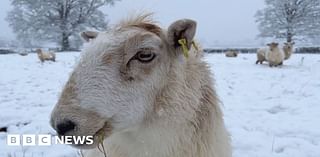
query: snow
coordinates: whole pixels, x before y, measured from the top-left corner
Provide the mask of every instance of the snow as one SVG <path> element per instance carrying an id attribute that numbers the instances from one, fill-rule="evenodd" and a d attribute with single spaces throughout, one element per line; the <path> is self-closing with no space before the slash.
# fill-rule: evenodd
<path id="1" fill-rule="evenodd" d="M 58 98 L 58 94 L 68 77 L 76 60 L 80 53 L 57 53 L 57 63 L 48 62 L 41 64 L 35 54 L 30 54 L 27 56 L 21 56 L 17 54 L 9 55 L 0 55 L 0 62 L 1 75 L 0 86 L 0 107 L 1 111 L 0 118 L 0 128 L 6 126 L 8 127 L 8 133 L 13 134 L 50 134 L 54 135 L 55 131 L 50 127 L 49 122 L 50 113 Z M 27 157 L 36 156 L 42 157 L 44 153 L 45 157 L 74 156 L 75 152 L 73 148 L 60 145 L 32 147 L 21 147 L 7 146 L 6 141 L 6 134 L 0 132 L 0 157 L 6 157 L 9 153 L 13 156 L 20 157 L 24 155 Z"/>
<path id="2" fill-rule="evenodd" d="M 320 55 L 302 54 L 295 54 L 280 68 L 270 68 L 266 65 L 255 65 L 255 54 L 240 54 L 238 58 L 227 58 L 222 54 L 206 54 L 205 60 L 209 62 L 216 81 L 216 88 L 223 105 L 226 125 L 232 137 L 233 153 L 235 157 L 320 157 L 320 151 L 320 69 Z M 0 55 L 0 67 L 1 71 L 0 84 L 0 128 L 7 126 L 9 134 L 55 134 L 54 130 L 50 127 L 49 122 L 50 113 L 57 100 L 59 94 L 80 54 L 80 53 L 57 53 L 57 63 L 49 62 L 42 64 L 38 61 L 36 54 L 31 54 L 27 56 L 11 55 Z M 7 146 L 6 141 L 7 134 L 0 131 L 0 157 L 6 157 L 13 156 L 18 157 L 27 156 L 40 157 L 44 156 L 49 157 L 77 156 L 77 150 L 63 145 L 21 147 L 19 146 Z"/>
<path id="3" fill-rule="evenodd" d="M 239 58 L 227 58 L 222 55 L 209 55 L 205 58 L 210 64 L 215 75 L 217 90 L 223 104 L 226 124 L 232 136 L 234 152 L 235 157 L 257 156 L 260 157 L 320 157 L 320 126 L 319 124 L 320 114 L 320 55 L 314 55 L 306 54 L 304 55 L 294 54 L 290 60 L 284 62 L 284 66 L 280 68 L 270 68 L 266 65 L 254 65 L 256 57 L 252 54 L 240 54 Z"/>

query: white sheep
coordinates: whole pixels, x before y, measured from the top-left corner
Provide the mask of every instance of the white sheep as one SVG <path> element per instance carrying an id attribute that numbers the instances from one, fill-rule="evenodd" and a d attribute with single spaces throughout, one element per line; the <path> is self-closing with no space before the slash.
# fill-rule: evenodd
<path id="1" fill-rule="evenodd" d="M 266 62 L 266 53 L 271 50 L 270 49 L 269 47 L 263 47 L 265 48 L 261 48 L 257 50 L 257 59 L 256 64 L 260 63 L 261 65 L 265 60 Z"/>
<path id="2" fill-rule="evenodd" d="M 256 64 L 260 63 L 261 64 L 265 61 L 269 62 L 270 67 L 271 66 L 275 66 L 282 65 L 285 58 L 285 50 L 279 49 L 278 47 L 278 43 L 273 43 L 275 42 L 267 44 L 268 47 L 261 48 L 257 50 L 257 59 Z M 269 60 L 270 58 L 270 62 Z"/>
<path id="3" fill-rule="evenodd" d="M 284 60 L 285 59 L 286 60 L 290 58 L 293 52 L 293 45 L 296 43 L 292 42 L 288 42 L 284 43 L 283 49 L 285 56 Z"/>
<path id="4" fill-rule="evenodd" d="M 223 115 L 208 64 L 204 62 L 198 45 L 193 42 L 196 31 L 196 22 L 188 19 L 182 19 L 172 23 L 168 28 L 162 28 L 150 19 L 148 14 L 123 21 L 106 32 L 85 32 L 81 35 L 89 42 L 83 51 L 83 55 L 79 63 L 71 74 L 52 113 L 51 124 L 58 134 L 71 136 L 88 135 L 94 136 L 94 144 L 74 144 L 78 149 L 92 148 L 83 152 L 84 157 L 215 157 L 232 157 L 232 151 L 229 135 L 224 124 Z"/>
<path id="5" fill-rule="evenodd" d="M 225 53 L 226 57 L 237 57 L 238 56 L 238 52 L 233 50 L 230 50 Z"/>
<path id="6" fill-rule="evenodd" d="M 23 56 L 27 56 L 28 54 L 28 52 L 26 51 L 22 51 L 18 53 L 20 54 L 19 55 Z"/>
<path id="7" fill-rule="evenodd" d="M 39 60 L 42 62 L 47 61 L 45 60 L 50 60 L 54 62 L 55 62 L 56 57 L 55 54 L 56 53 L 50 52 L 44 52 L 40 49 L 37 49 L 36 51 L 38 55 Z"/>
<path id="8" fill-rule="evenodd" d="M 269 62 L 269 66 L 271 67 L 281 65 L 283 64 L 283 61 L 285 57 L 284 52 L 277 46 L 280 44 L 272 42 L 274 43 L 267 44 L 269 47 L 269 51 L 267 51 L 265 56 L 267 61 Z"/>

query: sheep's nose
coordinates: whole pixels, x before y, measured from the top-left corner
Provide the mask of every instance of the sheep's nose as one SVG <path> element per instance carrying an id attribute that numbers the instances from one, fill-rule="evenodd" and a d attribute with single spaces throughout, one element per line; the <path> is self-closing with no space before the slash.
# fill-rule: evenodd
<path id="1" fill-rule="evenodd" d="M 68 132 L 74 130 L 76 125 L 75 124 L 75 123 L 69 120 L 66 121 L 61 123 L 60 123 L 57 125 L 56 130 L 59 135 L 64 135 Z"/>

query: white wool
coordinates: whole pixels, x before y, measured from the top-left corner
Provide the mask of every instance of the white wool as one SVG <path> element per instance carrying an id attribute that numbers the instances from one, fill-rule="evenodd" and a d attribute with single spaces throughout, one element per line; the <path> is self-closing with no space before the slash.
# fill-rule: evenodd
<path id="1" fill-rule="evenodd" d="M 273 50 L 266 51 L 266 59 L 269 63 L 271 65 L 277 65 L 283 62 L 283 61 L 285 57 L 283 50 L 282 50 L 277 47 L 278 48 L 276 48 Z"/>
<path id="2" fill-rule="evenodd" d="M 52 114 L 52 125 L 56 128 L 56 123 L 60 123 L 66 119 L 71 120 L 78 126 L 76 130 L 71 130 L 72 135 L 95 135 L 101 131 L 109 135 L 103 140 L 104 148 L 108 153 L 108 157 L 231 157 L 231 152 L 230 138 L 223 121 L 223 116 L 208 65 L 202 59 L 201 51 L 192 47 L 189 53 L 189 57 L 184 57 L 180 47 L 176 48 L 172 42 L 176 39 L 166 34 L 180 34 L 173 32 L 180 29 L 184 33 L 192 30 L 186 29 L 195 24 L 185 19 L 173 23 L 171 31 L 159 28 L 153 23 L 145 24 L 151 20 L 146 20 L 144 15 L 135 20 L 121 24 L 119 28 L 98 34 L 96 38 L 92 39 L 84 49 L 82 59 L 71 75 Z M 136 59 L 137 55 L 148 50 L 157 56 L 151 62 L 143 63 Z M 97 147 L 84 152 L 86 157 L 105 157 Z M 190 32 L 185 37 L 193 38 L 194 32 Z M 110 125 L 110 130 L 105 129 L 106 124 Z"/>

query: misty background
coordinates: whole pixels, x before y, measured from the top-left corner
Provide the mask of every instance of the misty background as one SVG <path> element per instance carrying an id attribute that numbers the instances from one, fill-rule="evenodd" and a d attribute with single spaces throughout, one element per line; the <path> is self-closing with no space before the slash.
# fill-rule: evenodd
<path id="1" fill-rule="evenodd" d="M 115 2 L 115 5 L 111 6 L 105 6 L 100 9 L 107 15 L 107 19 L 111 25 L 118 22 L 121 19 L 133 13 L 142 11 L 153 12 L 155 13 L 155 18 L 161 25 L 166 27 L 175 20 L 183 18 L 188 18 L 195 19 L 198 23 L 197 39 L 202 43 L 204 47 L 223 47 L 227 46 L 232 47 L 251 47 L 263 45 L 266 39 L 256 38 L 259 32 L 255 20 L 254 16 L 257 11 L 265 6 L 264 4 L 264 0 L 248 0 L 244 1 L 232 0 L 226 0 L 222 1 L 214 0 L 190 1 L 185 1 L 179 0 L 175 1 L 167 0 L 155 0 L 151 1 L 147 0 L 137 0 L 133 1 L 125 0 Z M 5 19 L 8 13 L 12 8 L 9 0 L 2 0 L 0 3 L 0 29 L 1 27 L 0 39 L 5 40 L 15 40 L 15 35 Z"/>
<path id="2" fill-rule="evenodd" d="M 77 66 L 82 66 L 81 62 L 95 55 L 89 55 L 82 60 L 83 53 L 90 53 L 85 51 L 81 51 L 84 40 L 80 39 L 80 32 L 87 30 L 105 30 L 106 26 L 111 27 L 121 19 L 136 13 L 147 12 L 154 12 L 154 19 L 164 28 L 168 27 L 172 22 L 184 18 L 189 18 L 198 22 L 196 37 L 204 49 L 204 55 L 190 62 L 206 62 L 206 68 L 210 68 L 210 76 L 215 77 L 213 86 L 222 106 L 225 125 L 231 137 L 233 157 L 257 156 L 262 157 L 320 157 L 320 127 L 319 123 L 320 101 L 320 0 L 165 0 L 0 0 L 0 110 L 0 157 L 82 157 L 78 149 L 64 145 L 54 145 L 43 147 L 7 146 L 7 134 L 34 134 L 41 135 L 46 134 L 53 135 L 57 134 L 50 124 L 50 114 L 71 74 Z M 119 61 L 110 62 L 106 65 L 98 64 L 100 59 L 95 58 L 95 64 L 100 66 L 89 68 L 96 70 L 99 74 L 101 69 L 118 67 Z M 179 68 L 188 72 L 188 58 L 174 57 L 179 60 L 170 59 L 172 65 L 183 62 Z M 139 55 L 142 51 L 138 50 L 133 59 L 138 60 L 138 56 L 150 59 L 150 55 Z M 110 81 L 109 75 L 104 74 L 100 79 L 106 82 Z M 129 132 L 125 135 L 131 139 L 139 139 L 132 136 L 135 132 Z M 110 3 L 115 1 L 114 5 L 101 5 L 101 1 Z M 194 73 L 203 70 L 201 65 L 198 69 L 192 68 Z M 71 42 L 77 43 L 76 47 L 69 46 Z M 186 82 L 194 77 L 185 76 Z M 78 79 L 82 81 L 92 81 L 89 79 Z M 166 62 L 167 60 L 160 59 L 156 61 Z M 150 155 L 150 151 L 145 151 L 146 155 Z M 28 43 L 36 40 L 34 45 Z M 279 42 L 269 44 L 270 48 L 266 44 L 272 42 Z M 91 37 L 89 32 L 85 37 Z M 117 71 L 114 76 L 121 74 Z M 117 66 L 110 66 L 113 62 Z M 145 68 L 142 64 L 138 68 Z M 148 79 L 148 75 L 141 79 Z M 101 7 L 96 7 L 92 3 L 96 4 Z M 87 78 L 96 78 L 94 75 Z M 137 70 L 145 73 L 143 69 Z M 109 99 L 98 99 L 105 101 Z M 195 109 L 194 113 L 199 114 Z"/>

